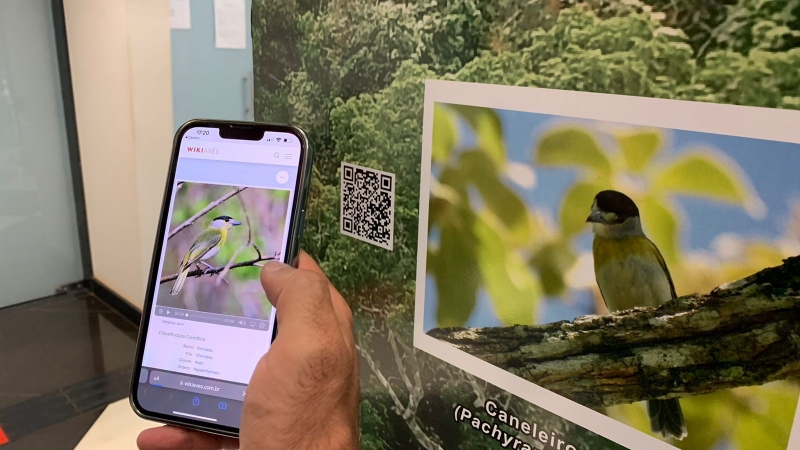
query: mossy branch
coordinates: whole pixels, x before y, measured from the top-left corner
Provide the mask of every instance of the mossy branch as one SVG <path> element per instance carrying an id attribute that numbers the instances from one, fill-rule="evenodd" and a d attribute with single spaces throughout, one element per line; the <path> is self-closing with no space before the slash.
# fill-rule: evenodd
<path id="1" fill-rule="evenodd" d="M 582 316 L 573 321 L 534 326 L 432 329 L 428 334 L 459 349 L 586 406 L 595 408 L 659 398 L 683 397 L 743 386 L 756 385 L 800 376 L 800 256 L 784 260 L 784 265 L 767 269 L 739 281 L 720 286 L 707 294 L 696 294 L 677 298 L 657 308 L 637 308 L 605 315 Z"/>
<path id="2" fill-rule="evenodd" d="M 199 268 L 192 270 L 187 274 L 187 278 L 217 275 L 232 269 L 255 266 L 261 267 L 263 262 L 276 260 L 280 260 L 280 252 L 275 252 L 272 256 L 266 257 L 262 256 L 259 249 L 253 245 L 258 255 L 256 258 L 249 260 L 218 267 L 210 267 L 205 269 Z M 165 276 L 160 279 L 159 284 L 162 284 L 177 279 L 178 273 Z"/>

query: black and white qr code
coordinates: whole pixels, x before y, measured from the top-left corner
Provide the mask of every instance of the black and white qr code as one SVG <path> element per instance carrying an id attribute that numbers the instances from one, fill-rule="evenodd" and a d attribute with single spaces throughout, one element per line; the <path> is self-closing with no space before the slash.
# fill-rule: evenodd
<path id="1" fill-rule="evenodd" d="M 341 166 L 341 194 L 340 233 L 389 250 L 393 250 L 394 206 L 395 180 L 394 174 L 354 165 L 343 162 Z"/>

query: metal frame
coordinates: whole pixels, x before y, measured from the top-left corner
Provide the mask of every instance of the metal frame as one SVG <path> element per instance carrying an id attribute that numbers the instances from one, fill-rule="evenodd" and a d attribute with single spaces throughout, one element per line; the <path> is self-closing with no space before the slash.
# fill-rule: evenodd
<path id="1" fill-rule="evenodd" d="M 93 280 L 93 274 L 84 189 L 75 110 L 69 55 L 63 0 L 51 0 L 51 6 L 55 39 L 55 43 L 65 124 L 69 160 L 76 214 L 78 236 L 83 276 L 83 280 Z"/>

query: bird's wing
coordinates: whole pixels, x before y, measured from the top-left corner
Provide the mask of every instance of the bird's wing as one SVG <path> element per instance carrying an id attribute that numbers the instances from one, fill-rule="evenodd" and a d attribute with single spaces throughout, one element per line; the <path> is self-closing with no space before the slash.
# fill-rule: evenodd
<path id="1" fill-rule="evenodd" d="M 220 243 L 221 239 L 221 232 L 216 229 L 205 229 L 195 240 L 183 259 L 181 266 L 184 267 L 188 267 L 197 262 L 209 251 Z"/>
<path id="2" fill-rule="evenodd" d="M 600 292 L 602 298 L 607 309 L 610 311 L 611 309 L 609 306 L 602 289 L 598 284 L 598 288 Z"/>
<path id="3" fill-rule="evenodd" d="M 602 298 L 606 306 L 609 310 L 611 309 L 608 304 L 608 300 L 607 300 L 602 288 L 602 283 L 600 283 L 597 264 L 598 262 L 598 249 L 600 245 L 600 240 L 596 235 L 593 241 L 593 258 L 595 266 L 595 279 Z"/>
<path id="4" fill-rule="evenodd" d="M 648 241 L 653 248 L 657 257 L 658 261 L 660 265 L 667 277 L 669 283 L 671 294 L 671 298 L 677 298 L 676 289 L 675 291 L 674 283 L 668 268 L 664 259 L 660 251 L 656 245 L 648 239 Z"/>

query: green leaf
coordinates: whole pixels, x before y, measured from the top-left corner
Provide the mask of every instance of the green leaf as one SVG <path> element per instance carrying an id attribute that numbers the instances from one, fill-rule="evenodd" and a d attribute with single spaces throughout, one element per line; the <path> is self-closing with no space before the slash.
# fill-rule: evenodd
<path id="1" fill-rule="evenodd" d="M 439 183 L 449 187 L 457 191 L 460 196 L 467 197 L 466 189 L 467 181 L 463 173 L 463 168 L 459 165 L 445 165 L 443 168 L 439 176 Z"/>
<path id="2" fill-rule="evenodd" d="M 449 223 L 457 226 L 461 218 L 459 215 L 459 209 L 464 205 L 468 203 L 468 196 L 466 189 L 465 181 L 460 167 L 449 165 L 443 167 L 438 180 L 432 178 L 430 187 L 431 191 L 429 203 L 429 229 L 439 225 L 444 226 Z"/>
<path id="3" fill-rule="evenodd" d="M 668 191 L 675 193 L 741 206 L 753 217 L 763 216 L 766 212 L 764 204 L 749 185 L 749 180 L 735 162 L 720 152 L 696 150 L 686 154 L 670 164 L 654 177 L 653 187 L 656 191 L 663 192 Z"/>
<path id="4" fill-rule="evenodd" d="M 616 137 L 627 167 L 632 172 L 640 173 L 659 152 L 663 145 L 663 136 L 661 131 L 655 130 L 643 130 L 641 131 L 618 133 Z"/>
<path id="5" fill-rule="evenodd" d="M 679 249 L 681 224 L 679 211 L 665 199 L 657 196 L 652 196 L 641 200 L 637 200 L 637 206 L 639 207 L 643 228 L 646 234 L 658 248 L 667 263 L 677 263 L 679 260 Z"/>
<path id="6" fill-rule="evenodd" d="M 566 286 L 564 276 L 576 260 L 576 256 L 569 241 L 565 239 L 559 241 L 548 243 L 538 250 L 529 261 L 530 265 L 535 268 L 540 277 L 545 296 L 559 296 L 564 293 Z"/>
<path id="7" fill-rule="evenodd" d="M 507 159 L 502 126 L 499 116 L 491 109 L 479 107 L 459 105 L 448 105 L 467 121 L 475 134 L 479 147 L 487 154 L 498 168 L 503 168 Z"/>
<path id="8" fill-rule="evenodd" d="M 608 188 L 608 184 L 586 181 L 578 181 L 569 187 L 563 199 L 559 209 L 559 221 L 562 231 L 566 237 L 570 237 L 590 228 L 586 225 L 586 220 L 590 213 L 593 200 L 597 193 Z"/>
<path id="9" fill-rule="evenodd" d="M 444 163 L 449 159 L 453 148 L 456 142 L 457 136 L 454 121 L 451 112 L 439 105 L 434 105 L 433 124 L 432 149 L 432 157 L 435 162 Z"/>
<path id="10" fill-rule="evenodd" d="M 463 152 L 460 158 L 463 178 L 475 184 L 483 199 L 485 206 L 497 216 L 510 234 L 512 242 L 519 245 L 527 243 L 531 236 L 531 225 L 527 207 L 524 201 L 502 181 L 494 163 L 486 153 L 479 150 Z"/>
<path id="11" fill-rule="evenodd" d="M 607 179 L 611 171 L 611 162 L 596 140 L 589 132 L 581 128 L 573 127 L 567 127 L 544 133 L 539 142 L 534 152 L 534 163 L 552 167 L 586 168 L 594 171 L 599 175 Z"/>
<path id="12" fill-rule="evenodd" d="M 484 281 L 484 286 L 494 306 L 497 316 L 502 323 L 507 326 L 518 324 L 534 324 L 536 311 L 542 292 L 541 286 L 521 257 L 511 249 L 498 232 L 499 226 L 499 220 L 487 211 L 477 217 L 474 225 L 474 229 L 478 242 L 476 253 L 481 274 Z"/>
<path id="13" fill-rule="evenodd" d="M 444 227 L 441 231 L 441 236 L 438 251 L 428 254 L 428 270 L 434 274 L 436 284 L 438 300 L 437 305 L 437 322 L 439 327 L 460 327 L 464 326 L 475 307 L 478 289 L 481 281 L 481 276 L 474 251 L 475 243 L 474 238 L 451 227 Z"/>

